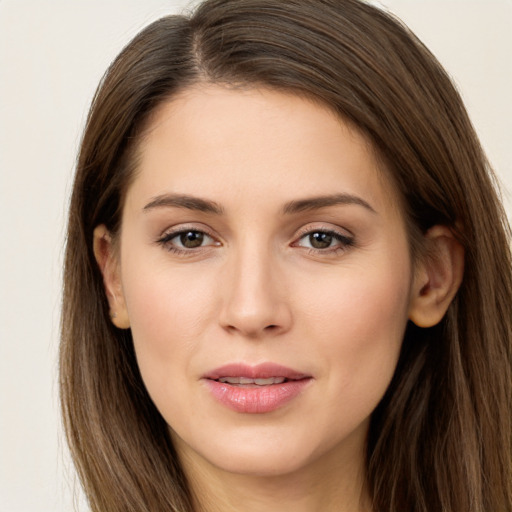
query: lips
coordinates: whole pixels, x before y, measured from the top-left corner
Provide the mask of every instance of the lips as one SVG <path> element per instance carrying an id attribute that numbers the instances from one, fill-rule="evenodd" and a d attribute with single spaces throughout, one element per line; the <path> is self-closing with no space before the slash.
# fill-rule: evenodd
<path id="1" fill-rule="evenodd" d="M 312 380 L 311 376 L 280 365 L 269 363 L 252 366 L 241 364 L 232 364 L 223 366 L 212 371 L 203 376 L 203 380 L 214 398 L 224 406 L 239 413 L 252 414 L 262 414 L 275 411 L 299 396 Z"/>
<path id="2" fill-rule="evenodd" d="M 255 385 L 260 386 L 264 386 L 283 383 L 286 380 L 285 377 L 258 378 L 254 379 L 245 377 L 222 377 L 216 380 L 220 381 L 218 382 L 239 386 Z"/>

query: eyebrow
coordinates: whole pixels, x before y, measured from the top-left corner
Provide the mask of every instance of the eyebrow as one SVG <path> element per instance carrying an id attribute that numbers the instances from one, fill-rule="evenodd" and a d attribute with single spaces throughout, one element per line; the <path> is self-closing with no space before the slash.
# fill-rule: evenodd
<path id="1" fill-rule="evenodd" d="M 288 215 L 301 212 L 308 211 L 339 205 L 360 205 L 376 215 L 376 210 L 366 201 L 359 197 L 351 194 L 334 194 L 332 195 L 321 196 L 290 201 L 283 208 L 283 213 Z M 219 215 L 224 214 L 224 209 L 216 202 L 184 194 L 163 194 L 153 198 L 142 210 L 146 212 L 156 208 L 175 207 Z"/>
<path id="2" fill-rule="evenodd" d="M 341 205 L 356 205 L 361 206 L 368 210 L 374 214 L 377 214 L 376 210 L 365 200 L 355 195 L 342 193 L 343 194 L 336 194 L 302 199 L 288 202 L 283 209 L 283 214 L 290 214 L 319 209 L 332 206 Z"/>
<path id="3" fill-rule="evenodd" d="M 156 208 L 175 207 L 219 215 L 224 214 L 224 209 L 216 202 L 184 194 L 165 194 L 154 197 L 148 204 L 146 204 L 142 210 L 146 212 Z"/>

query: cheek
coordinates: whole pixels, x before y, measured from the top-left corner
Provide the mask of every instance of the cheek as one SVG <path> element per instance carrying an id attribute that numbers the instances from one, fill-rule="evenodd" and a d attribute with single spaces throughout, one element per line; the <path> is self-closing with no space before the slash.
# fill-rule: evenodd
<path id="1" fill-rule="evenodd" d="M 303 308 L 300 315 L 321 335 L 323 332 L 325 338 L 337 337 L 343 345 L 343 339 L 357 347 L 365 340 L 370 343 L 382 339 L 399 337 L 405 326 L 408 308 L 410 281 L 408 264 L 405 260 L 403 265 L 386 265 L 383 261 L 377 266 L 355 265 L 336 271 L 319 282 L 315 275 L 310 275 L 309 279 L 302 279 L 301 293 Z"/>
<path id="2" fill-rule="evenodd" d="M 198 341 L 204 336 L 209 327 L 215 305 L 213 280 L 209 281 L 208 274 L 204 274 L 200 282 L 194 277 L 179 269 L 171 271 L 163 265 L 161 269 L 154 265 L 146 270 L 125 267 L 124 293 L 130 320 L 135 350 L 140 370 L 148 389 L 163 389 L 168 386 L 170 380 L 179 380 L 181 374 L 186 373 L 191 357 L 197 348 Z"/>
<path id="3" fill-rule="evenodd" d="M 303 330 L 308 333 L 306 337 L 315 341 L 307 350 L 321 355 L 329 378 L 330 394 L 334 399 L 333 408 L 341 392 L 349 399 L 353 408 L 369 413 L 375 407 L 388 386 L 396 367 L 407 321 L 410 282 L 408 261 L 404 260 L 403 265 L 380 264 L 376 266 L 357 266 L 344 271 L 344 276 L 320 287 L 313 287 L 311 283 L 304 283 L 303 296 L 307 298 L 306 306 L 301 313 Z M 312 296 L 311 290 L 317 290 Z"/>

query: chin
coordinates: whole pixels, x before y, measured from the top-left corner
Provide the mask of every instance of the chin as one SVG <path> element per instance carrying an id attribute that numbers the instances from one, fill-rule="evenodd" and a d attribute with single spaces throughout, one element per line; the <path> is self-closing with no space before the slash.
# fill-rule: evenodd
<path id="1" fill-rule="evenodd" d="M 206 467 L 213 467 L 228 473 L 256 477 L 275 477 L 296 474 L 308 469 L 337 465 L 340 459 L 351 458 L 356 453 L 361 456 L 361 447 L 367 431 L 358 429 L 344 436 L 338 431 L 336 435 L 331 432 L 326 432 L 322 435 L 315 435 L 315 429 L 307 428 L 306 421 L 291 428 L 273 428 L 268 426 L 257 428 L 240 427 L 222 432 L 211 431 L 207 439 L 202 436 L 194 439 L 193 435 L 182 438 L 174 434 L 173 439 L 179 454 L 186 466 L 189 463 Z"/>
<path id="2" fill-rule="evenodd" d="M 209 462 L 221 470 L 229 473 L 257 477 L 275 477 L 288 475 L 297 472 L 311 463 L 312 454 L 303 453 L 294 447 L 287 448 L 283 446 L 280 450 L 268 449 L 260 444 L 259 447 L 241 449 L 236 447 L 231 451 L 222 451 L 217 458 L 214 454 L 210 455 Z"/>

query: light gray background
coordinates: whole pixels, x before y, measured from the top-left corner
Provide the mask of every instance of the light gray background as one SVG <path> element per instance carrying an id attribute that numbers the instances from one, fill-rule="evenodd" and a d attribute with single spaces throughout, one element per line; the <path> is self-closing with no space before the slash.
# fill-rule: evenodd
<path id="1" fill-rule="evenodd" d="M 126 43 L 144 26 L 154 19 L 189 5 L 187 1 L 139 0 L 78 1 L 0 0 L 0 512 L 67 512 L 72 510 L 74 477 L 60 429 L 56 380 L 62 257 L 66 211 L 75 157 L 85 116 L 96 85 L 109 63 Z M 459 86 L 478 132 L 493 164 L 507 189 L 512 189 L 512 0 L 384 0 L 378 3 L 386 5 L 410 26 L 441 60 Z M 506 201 L 509 211 L 511 203 L 507 194 Z"/>

